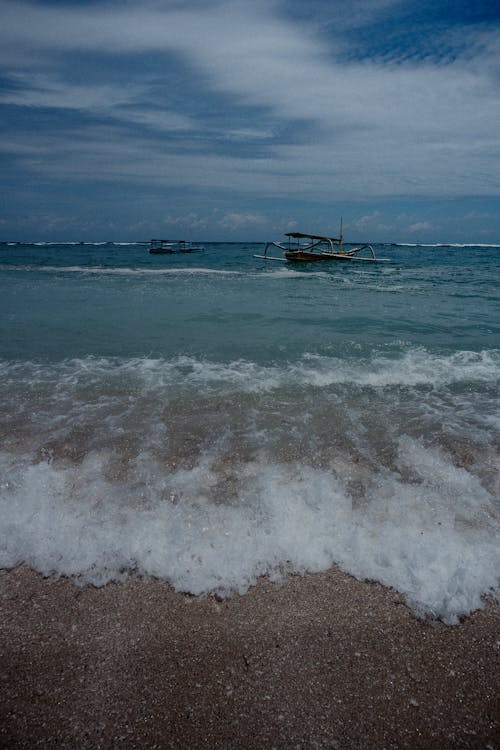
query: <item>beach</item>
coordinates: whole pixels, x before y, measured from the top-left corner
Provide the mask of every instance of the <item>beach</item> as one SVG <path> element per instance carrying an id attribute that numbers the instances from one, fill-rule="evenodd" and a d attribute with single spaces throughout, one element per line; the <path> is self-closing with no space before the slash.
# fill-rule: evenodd
<path id="1" fill-rule="evenodd" d="M 322 748 L 498 748 L 498 604 L 491 601 L 457 625 L 415 618 L 399 593 L 373 582 L 361 582 L 338 570 L 288 577 L 280 586 L 262 578 L 245 596 L 199 598 L 177 593 L 161 581 L 132 579 L 102 587 L 78 587 L 65 578 L 45 578 L 23 566 L 0 575 L 1 631 L 0 747 L 7 748 Z"/>

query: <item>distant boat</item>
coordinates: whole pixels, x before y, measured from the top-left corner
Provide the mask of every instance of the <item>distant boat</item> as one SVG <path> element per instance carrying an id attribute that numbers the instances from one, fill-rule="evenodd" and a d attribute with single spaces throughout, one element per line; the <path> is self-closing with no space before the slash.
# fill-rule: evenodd
<path id="1" fill-rule="evenodd" d="M 153 254 L 163 254 L 186 253 L 203 250 L 203 247 L 195 245 L 186 241 L 177 240 L 177 241 L 161 239 L 152 239 L 150 242 L 149 252 Z"/>
<path id="2" fill-rule="evenodd" d="M 342 228 L 342 223 L 339 237 L 333 237 L 295 232 L 285 233 L 289 240 L 286 245 L 280 242 L 268 242 L 265 247 L 264 255 L 253 256 L 262 259 L 295 262 L 344 261 L 388 262 L 389 258 L 377 258 L 373 247 L 368 244 L 346 250 L 343 245 Z M 283 257 L 268 256 L 268 248 L 274 246 L 283 251 Z"/>

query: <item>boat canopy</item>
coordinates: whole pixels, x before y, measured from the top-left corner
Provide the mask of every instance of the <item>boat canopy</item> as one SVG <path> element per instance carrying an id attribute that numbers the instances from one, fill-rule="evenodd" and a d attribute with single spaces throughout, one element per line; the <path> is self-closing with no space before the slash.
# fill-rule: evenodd
<path id="1" fill-rule="evenodd" d="M 297 239 L 309 239 L 322 241 L 336 243 L 342 243 L 342 238 L 339 238 L 315 235 L 298 232 L 289 232 L 285 236 Z"/>

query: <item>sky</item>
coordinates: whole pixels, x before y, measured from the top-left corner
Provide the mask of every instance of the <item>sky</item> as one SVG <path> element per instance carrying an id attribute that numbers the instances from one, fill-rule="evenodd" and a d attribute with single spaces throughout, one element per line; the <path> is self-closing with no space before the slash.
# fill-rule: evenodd
<path id="1" fill-rule="evenodd" d="M 345 241 L 500 243 L 500 3 L 496 0 L 187 0 L 37 0 L 0 0 L 0 241 L 146 241 L 153 237 L 213 241 L 263 241 L 281 238 L 287 230 L 336 235 L 342 215 Z"/>

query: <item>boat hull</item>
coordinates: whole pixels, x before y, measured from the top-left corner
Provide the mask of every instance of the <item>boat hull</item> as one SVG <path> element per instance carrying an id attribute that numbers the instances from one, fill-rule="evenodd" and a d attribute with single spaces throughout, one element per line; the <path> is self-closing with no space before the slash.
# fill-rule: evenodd
<path id="1" fill-rule="evenodd" d="M 194 251 L 201 250 L 201 248 L 195 247 L 189 247 L 191 248 L 186 248 L 174 250 L 170 249 L 151 249 L 148 251 L 152 254 L 171 254 L 186 253 L 190 253 Z"/>
<path id="2" fill-rule="evenodd" d="M 313 252 L 301 251 L 288 251 L 284 253 L 284 255 L 287 261 L 298 262 L 336 261 L 349 260 L 353 260 L 353 255 L 348 253 Z"/>
<path id="3" fill-rule="evenodd" d="M 167 254 L 190 253 L 194 251 L 200 251 L 204 248 L 181 241 L 152 240 L 150 246 L 149 252 L 152 254 Z"/>

